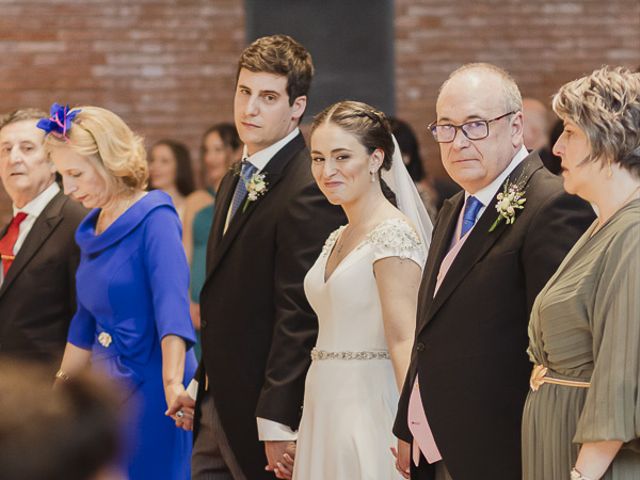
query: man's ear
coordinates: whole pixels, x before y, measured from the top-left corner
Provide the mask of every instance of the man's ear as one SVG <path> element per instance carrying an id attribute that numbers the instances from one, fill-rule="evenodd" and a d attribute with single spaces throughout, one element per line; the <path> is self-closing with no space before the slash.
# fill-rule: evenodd
<path id="1" fill-rule="evenodd" d="M 515 148 L 523 144 L 524 140 L 524 123 L 523 114 L 520 110 L 514 114 L 514 115 L 511 121 L 511 129 L 512 144 Z"/>
<path id="2" fill-rule="evenodd" d="M 296 98 L 293 103 L 292 108 L 292 120 L 299 121 L 303 115 L 306 109 L 307 103 L 307 96 L 303 95 Z"/>

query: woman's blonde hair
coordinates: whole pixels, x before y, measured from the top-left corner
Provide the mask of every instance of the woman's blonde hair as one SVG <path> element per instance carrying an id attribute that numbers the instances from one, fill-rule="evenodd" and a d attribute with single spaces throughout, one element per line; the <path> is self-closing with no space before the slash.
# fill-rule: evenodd
<path id="1" fill-rule="evenodd" d="M 143 138 L 135 134 L 118 115 L 108 110 L 99 107 L 89 106 L 80 106 L 71 110 L 79 110 L 67 132 L 68 141 L 54 135 L 47 135 L 45 145 L 47 149 L 58 146 L 67 145 L 78 154 L 88 157 L 93 163 L 102 177 L 107 181 L 111 197 L 146 188 L 148 179 L 148 168 Z"/>
<path id="2" fill-rule="evenodd" d="M 616 163 L 640 178 L 640 74 L 631 72 L 623 67 L 611 68 L 606 66 L 586 76 L 563 85 L 553 98 L 552 108 L 561 119 L 569 119 L 585 132 L 589 142 L 591 151 L 585 161 L 594 161 L 601 162 L 603 166 L 609 161 Z"/>

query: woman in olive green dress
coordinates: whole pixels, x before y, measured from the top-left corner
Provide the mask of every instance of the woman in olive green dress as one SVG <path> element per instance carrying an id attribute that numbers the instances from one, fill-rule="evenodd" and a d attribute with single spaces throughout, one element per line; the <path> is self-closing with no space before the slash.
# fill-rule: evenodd
<path id="1" fill-rule="evenodd" d="M 529 330 L 530 341 L 529 354 L 534 366 L 530 392 L 525 406 L 522 439 L 524 480 L 606 479 L 625 480 L 640 479 L 640 281 L 640 75 L 621 68 L 611 69 L 605 67 L 588 76 L 564 85 L 554 97 L 553 109 L 564 122 L 564 131 L 554 147 L 554 153 L 561 157 L 565 190 L 591 202 L 599 217 L 570 252 L 555 274 L 540 293 L 534 305 Z"/>

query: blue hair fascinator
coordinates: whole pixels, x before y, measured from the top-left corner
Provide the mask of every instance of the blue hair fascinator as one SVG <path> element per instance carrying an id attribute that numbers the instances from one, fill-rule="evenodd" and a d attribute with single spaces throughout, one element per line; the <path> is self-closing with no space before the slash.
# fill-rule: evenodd
<path id="1" fill-rule="evenodd" d="M 40 119 L 37 124 L 37 127 L 43 130 L 48 134 L 52 134 L 57 137 L 69 141 L 67 134 L 67 132 L 71 127 L 71 122 L 81 110 L 77 109 L 70 111 L 69 105 L 63 106 L 57 103 L 53 103 L 50 110 L 50 117 Z"/>

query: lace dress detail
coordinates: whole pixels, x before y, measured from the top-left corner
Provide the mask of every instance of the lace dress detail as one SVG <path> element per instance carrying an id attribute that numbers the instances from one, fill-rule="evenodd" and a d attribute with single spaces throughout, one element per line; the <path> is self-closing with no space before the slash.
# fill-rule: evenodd
<path id="1" fill-rule="evenodd" d="M 374 255 L 376 260 L 389 257 L 398 257 L 412 260 L 422 267 L 425 261 L 425 248 L 417 233 L 404 219 L 398 218 L 392 218 L 381 223 L 368 234 L 367 239 L 374 247 Z"/>

